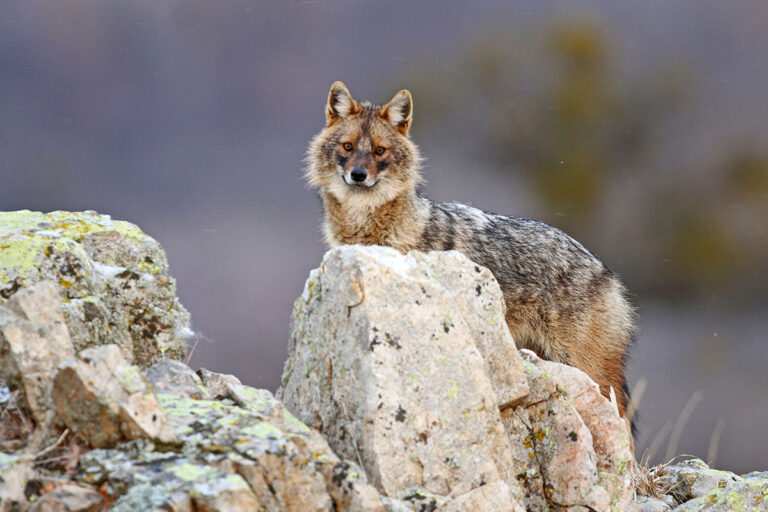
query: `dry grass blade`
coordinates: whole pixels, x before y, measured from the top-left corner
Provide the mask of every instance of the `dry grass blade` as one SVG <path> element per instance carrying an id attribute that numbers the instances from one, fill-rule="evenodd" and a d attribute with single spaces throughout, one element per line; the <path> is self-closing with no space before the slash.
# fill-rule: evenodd
<path id="1" fill-rule="evenodd" d="M 191 348 L 188 353 L 186 358 L 184 362 L 188 366 L 198 345 L 201 339 L 205 341 L 210 342 L 211 340 L 207 338 L 198 332 L 193 332 L 194 342 Z"/>
<path id="2" fill-rule="evenodd" d="M 42 450 L 38 452 L 35 456 L 35 458 L 39 458 L 57 448 L 70 432 L 69 429 L 65 429 L 64 431 L 54 443 Z"/>
<path id="3" fill-rule="evenodd" d="M 626 418 L 631 421 L 634 418 L 647 387 L 647 379 L 643 377 L 639 379 L 633 388 L 630 394 L 631 398 L 627 407 L 626 414 Z"/>
<path id="4" fill-rule="evenodd" d="M 655 458 L 656 454 L 672 428 L 671 421 L 667 421 L 657 433 L 650 445 L 646 450 L 641 460 L 641 465 L 646 466 Z"/>
<path id="5" fill-rule="evenodd" d="M 718 452 L 721 436 L 725 426 L 726 422 L 723 418 L 719 418 L 715 426 L 709 443 L 707 455 L 707 464 L 711 467 L 713 466 L 716 460 Z"/>
<path id="6" fill-rule="evenodd" d="M 670 438 L 665 459 L 670 459 L 674 457 L 677 449 L 681 434 L 686 424 L 697 404 L 704 398 L 700 391 L 695 391 L 683 408 L 676 422 Z"/>
<path id="7" fill-rule="evenodd" d="M 637 494 L 641 496 L 646 496 L 658 498 L 670 493 L 673 487 L 673 483 L 670 477 L 666 472 L 666 468 L 672 461 L 648 467 L 643 465 L 638 465 L 634 472 L 633 477 Z"/>

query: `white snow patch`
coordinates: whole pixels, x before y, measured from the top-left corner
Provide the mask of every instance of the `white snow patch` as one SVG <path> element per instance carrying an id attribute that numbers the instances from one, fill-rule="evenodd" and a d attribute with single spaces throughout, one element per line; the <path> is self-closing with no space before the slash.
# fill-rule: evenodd
<path id="1" fill-rule="evenodd" d="M 376 262 L 386 266 L 395 272 L 400 274 L 406 276 L 414 270 L 420 267 L 416 260 L 411 255 L 403 255 L 396 250 L 388 247 L 376 246 L 365 246 L 357 245 L 356 248 L 365 253 L 376 260 Z"/>
<path id="2" fill-rule="evenodd" d="M 184 326 L 175 330 L 174 334 L 177 339 L 186 339 L 191 338 L 195 336 L 195 332 L 188 327 Z"/>
<path id="3" fill-rule="evenodd" d="M 305 302 L 309 302 L 311 297 L 310 288 L 310 283 L 313 283 L 317 281 L 318 275 L 320 269 L 312 269 L 309 276 L 305 282 L 304 288 L 301 296 Z"/>
<path id="4" fill-rule="evenodd" d="M 94 260 L 93 264 L 96 271 L 107 279 L 111 279 L 123 272 L 127 270 L 125 267 L 113 266 L 104 264 Z"/>
<path id="5" fill-rule="evenodd" d="M 35 235 L 37 235 L 54 238 L 59 238 L 61 237 L 61 233 L 55 231 L 45 230 L 40 230 L 35 232 Z"/>

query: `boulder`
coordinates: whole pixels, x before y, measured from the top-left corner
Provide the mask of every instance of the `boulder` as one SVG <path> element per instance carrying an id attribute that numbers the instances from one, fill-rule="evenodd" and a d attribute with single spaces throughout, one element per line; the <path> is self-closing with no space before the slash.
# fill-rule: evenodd
<path id="1" fill-rule="evenodd" d="M 521 498 L 519 486 L 506 462 L 510 457 L 510 445 L 500 417 L 500 407 L 520 402 L 528 391 L 522 363 L 506 326 L 500 289 L 488 270 L 479 267 L 457 252 L 401 255 L 390 248 L 350 246 L 329 250 L 320 269 L 313 271 L 302 296 L 295 304 L 289 357 L 278 394 L 288 408 L 304 422 L 323 433 L 333 449 L 344 457 L 361 461 L 370 480 L 389 497 L 409 488 L 420 487 L 438 495 L 463 494 L 492 481 L 505 480 L 515 501 Z"/>
<path id="2" fill-rule="evenodd" d="M 168 267 L 163 249 L 156 241 L 128 222 L 111 220 L 109 216 L 91 212 L 78 213 L 59 211 L 47 213 L 24 211 L 0 212 L 0 299 L 11 297 L 20 289 L 45 280 L 55 283 L 72 342 L 76 351 L 103 344 L 117 344 L 130 361 L 144 367 L 161 358 L 184 359 L 186 352 L 185 339 L 193 333 L 189 329 L 189 315 L 175 296 L 175 283 L 168 273 Z"/>

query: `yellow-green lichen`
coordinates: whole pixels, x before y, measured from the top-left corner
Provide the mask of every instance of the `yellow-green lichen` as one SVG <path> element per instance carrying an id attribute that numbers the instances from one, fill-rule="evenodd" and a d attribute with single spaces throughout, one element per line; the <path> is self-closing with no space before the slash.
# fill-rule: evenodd
<path id="1" fill-rule="evenodd" d="M 290 412 L 286 409 L 283 409 L 283 420 L 287 426 L 289 426 L 302 432 L 310 432 L 310 429 L 304 423 L 299 420 Z"/>
<path id="2" fill-rule="evenodd" d="M 202 480 L 210 477 L 216 475 L 216 470 L 210 467 L 189 463 L 184 463 L 167 468 L 167 471 L 179 479 L 185 481 L 190 482 Z"/>
<path id="3" fill-rule="evenodd" d="M 148 387 L 146 382 L 139 371 L 138 367 L 132 365 L 121 369 L 117 373 L 117 377 L 119 380 L 121 387 L 129 394 L 140 391 L 147 390 Z"/>
<path id="4" fill-rule="evenodd" d="M 66 253 L 71 254 L 70 259 L 86 262 L 90 259 L 83 247 L 69 239 L 25 236 L 17 233 L 3 234 L 3 224 L 0 218 L 0 284 L 5 284 L 16 278 L 21 279 L 23 285 L 28 284 L 28 279 L 33 276 L 36 269 L 41 266 L 44 260 L 54 253 Z M 87 268 L 83 274 L 87 275 Z M 69 286 L 67 288 L 73 284 L 69 280 Z"/>
<path id="5" fill-rule="evenodd" d="M 267 422 L 261 422 L 241 429 L 241 433 L 248 436 L 253 436 L 262 439 L 281 439 L 285 437 L 282 431 L 273 425 Z"/>
<path id="6" fill-rule="evenodd" d="M 446 398 L 451 399 L 457 394 L 458 390 L 458 383 L 457 381 L 453 381 L 451 389 L 450 389 L 446 395 Z"/>

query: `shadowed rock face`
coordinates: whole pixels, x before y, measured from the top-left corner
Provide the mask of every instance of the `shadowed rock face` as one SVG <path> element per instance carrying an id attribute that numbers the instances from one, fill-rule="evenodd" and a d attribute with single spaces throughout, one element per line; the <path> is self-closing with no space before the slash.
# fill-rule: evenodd
<path id="1" fill-rule="evenodd" d="M 70 212 L 58 211 L 44 214 L 37 211 L 0 212 L 0 297 L 9 298 L 19 289 L 43 280 L 51 281 L 56 285 L 72 343 L 77 351 L 92 346 L 112 343 L 119 345 L 127 357 L 141 366 L 148 366 L 158 359 L 167 357 L 184 360 L 186 354 L 185 337 L 190 336 L 188 314 L 176 297 L 175 281 L 170 277 L 164 251 L 158 243 L 133 224 L 93 212 Z"/>

